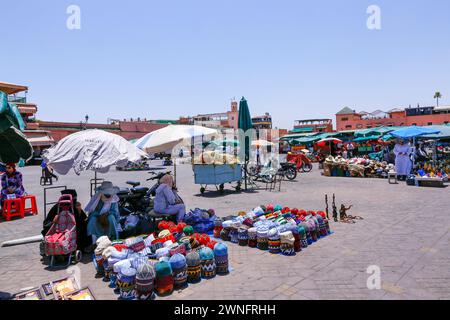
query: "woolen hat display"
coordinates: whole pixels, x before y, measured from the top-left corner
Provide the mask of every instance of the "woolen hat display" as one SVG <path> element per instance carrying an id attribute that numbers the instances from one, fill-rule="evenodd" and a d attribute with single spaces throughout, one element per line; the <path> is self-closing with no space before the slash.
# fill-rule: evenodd
<path id="1" fill-rule="evenodd" d="M 248 238 L 249 236 L 248 245 L 250 247 L 256 247 L 257 245 L 257 229 L 254 227 L 248 229 Z"/>
<path id="2" fill-rule="evenodd" d="M 194 230 L 192 226 L 187 226 L 183 229 L 183 233 L 187 236 L 192 235 L 194 232 Z"/>
<path id="3" fill-rule="evenodd" d="M 179 253 L 177 253 L 171 257 L 169 261 L 170 264 L 173 271 L 174 285 L 174 287 L 178 289 L 181 288 L 185 287 L 187 284 L 187 265 L 185 256 Z"/>
<path id="4" fill-rule="evenodd" d="M 268 248 L 268 228 L 264 226 L 261 226 L 257 228 L 257 245 L 258 249 L 263 250 L 267 250 Z"/>
<path id="5" fill-rule="evenodd" d="M 198 252 L 194 251 L 187 254 L 186 257 L 187 270 L 188 280 L 189 283 L 193 283 L 197 282 L 201 280 L 201 262 L 200 257 Z"/>
<path id="6" fill-rule="evenodd" d="M 172 273 L 172 269 L 170 263 L 165 261 L 161 261 L 155 264 L 155 270 L 156 275 L 155 280 L 155 284 L 156 290 L 159 295 L 166 295 L 172 293 L 174 285 L 174 281 Z"/>
<path id="7" fill-rule="evenodd" d="M 238 230 L 235 228 L 231 228 L 230 233 L 229 232 L 230 239 L 232 243 L 238 243 Z"/>
<path id="8" fill-rule="evenodd" d="M 230 241 L 231 239 L 230 234 L 230 230 L 232 230 L 228 227 L 229 228 L 224 227 L 221 231 L 220 234 L 220 238 L 225 241 Z"/>
<path id="9" fill-rule="evenodd" d="M 295 239 L 291 231 L 287 231 L 280 234 L 281 246 L 281 251 L 283 255 L 294 255 L 295 253 L 294 245 Z"/>
<path id="10" fill-rule="evenodd" d="M 148 262 L 140 264 L 138 268 L 136 273 L 135 284 L 135 293 L 136 299 L 141 300 L 148 300 L 153 297 L 154 289 L 154 283 L 156 274 L 153 266 Z"/>

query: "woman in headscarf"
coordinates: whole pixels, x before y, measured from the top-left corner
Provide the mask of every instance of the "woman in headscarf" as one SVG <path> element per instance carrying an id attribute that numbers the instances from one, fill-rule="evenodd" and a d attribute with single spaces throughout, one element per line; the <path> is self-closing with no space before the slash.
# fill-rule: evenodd
<path id="1" fill-rule="evenodd" d="M 113 186 L 112 182 L 104 181 L 96 190 L 96 194 L 91 199 L 85 209 L 85 211 L 89 214 L 87 228 L 87 234 L 92 237 L 94 244 L 98 238 L 102 236 L 106 236 L 111 240 L 119 239 L 119 232 L 122 231 L 119 222 L 120 217 L 118 204 L 119 200 L 117 193 L 120 191 L 118 187 Z"/>
<path id="2" fill-rule="evenodd" d="M 185 216 L 186 210 L 185 206 L 182 200 L 178 195 L 173 189 L 174 183 L 173 178 L 170 174 L 166 174 L 161 178 L 159 182 L 160 184 L 156 190 L 156 195 L 154 199 L 154 211 L 159 214 L 176 214 L 178 222 L 183 221 Z"/>
<path id="3" fill-rule="evenodd" d="M 1 186 L 2 188 L 1 190 L 0 203 L 2 207 L 5 199 L 11 198 L 19 198 L 23 195 L 25 191 L 22 182 L 22 174 L 16 170 L 16 165 L 13 163 L 7 163 L 6 166 L 6 172 L 2 175 L 1 180 Z"/>
<path id="4" fill-rule="evenodd" d="M 395 166 L 397 175 L 399 180 L 406 180 L 406 176 L 409 175 L 412 168 L 412 163 L 410 157 L 412 151 L 409 144 L 405 144 L 405 140 L 399 139 L 394 148 L 395 160 Z"/>
<path id="5" fill-rule="evenodd" d="M 83 252 L 87 252 L 89 248 L 92 244 L 92 239 L 87 234 L 87 215 L 83 210 L 80 203 L 77 200 L 77 194 L 76 190 L 70 189 L 60 191 L 62 195 L 71 195 L 73 200 L 74 215 L 76 220 L 77 242 L 77 248 Z M 45 219 L 43 225 L 42 235 L 45 236 L 51 227 L 54 219 L 58 213 L 58 204 L 55 204 L 50 210 Z"/>

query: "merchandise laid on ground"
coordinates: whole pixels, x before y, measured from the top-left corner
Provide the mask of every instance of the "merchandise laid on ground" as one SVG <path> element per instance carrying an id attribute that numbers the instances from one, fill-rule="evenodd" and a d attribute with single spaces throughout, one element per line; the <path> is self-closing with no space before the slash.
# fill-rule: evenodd
<path id="1" fill-rule="evenodd" d="M 212 239 L 206 234 L 194 233 L 194 227 L 181 223 L 176 225 L 172 222 L 163 221 L 158 224 L 159 234 L 153 233 L 147 236 L 141 236 L 129 238 L 122 241 L 111 241 L 105 236 L 97 239 L 94 257 L 94 264 L 96 268 L 98 277 L 102 277 L 119 296 L 119 299 L 130 300 L 147 300 L 155 298 L 155 293 L 159 296 L 168 296 L 175 290 L 185 289 L 190 284 L 198 283 L 203 279 L 211 279 L 218 275 L 225 275 L 229 273 L 228 258 L 228 249 L 226 245 Z"/>
<path id="2" fill-rule="evenodd" d="M 214 232 L 214 236 L 225 241 L 230 241 L 241 246 L 247 246 L 263 250 L 267 250 L 271 253 L 292 256 L 306 248 L 321 238 L 331 234 L 329 224 L 325 213 L 321 211 L 318 212 L 293 209 L 279 205 L 269 205 L 257 207 L 248 212 L 241 212 L 237 217 L 233 217 L 229 219 L 223 219 L 217 218 L 215 222 Z"/>
<path id="3" fill-rule="evenodd" d="M 384 161 L 382 162 L 363 158 L 359 158 L 345 159 L 339 156 L 335 157 L 329 155 L 325 160 L 323 166 L 323 176 L 330 176 L 353 177 L 387 178 L 389 172 L 395 172 L 395 166 Z"/>

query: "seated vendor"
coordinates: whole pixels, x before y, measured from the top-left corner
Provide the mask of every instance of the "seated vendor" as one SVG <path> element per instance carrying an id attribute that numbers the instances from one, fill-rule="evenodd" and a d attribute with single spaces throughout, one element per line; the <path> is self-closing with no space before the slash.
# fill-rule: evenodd
<path id="1" fill-rule="evenodd" d="M 156 191 L 156 195 L 154 199 L 154 211 L 159 214 L 168 214 L 166 215 L 176 214 L 177 222 L 183 221 L 186 211 L 185 205 L 181 199 L 173 188 L 174 184 L 172 175 L 166 174 L 159 180 L 160 184 Z"/>
<path id="2" fill-rule="evenodd" d="M 77 249 L 87 253 L 92 242 L 92 238 L 87 235 L 87 215 L 83 210 L 80 203 L 77 200 L 77 194 L 76 190 L 70 189 L 60 191 L 62 195 L 71 195 L 73 200 L 74 215 L 76 221 L 77 243 Z M 43 223 L 42 235 L 45 236 L 51 227 L 54 219 L 58 213 L 58 204 L 55 204 L 50 210 Z"/>
<path id="3" fill-rule="evenodd" d="M 117 195 L 120 189 L 112 184 L 112 182 L 104 181 L 96 190 L 96 194 L 91 199 L 85 209 L 89 216 L 87 226 L 87 234 L 92 237 L 93 242 L 95 243 L 97 239 L 102 236 L 106 236 L 111 240 L 119 239 L 119 233 L 121 230 L 119 222 L 119 209 L 118 205 L 119 199 Z"/>
<path id="4" fill-rule="evenodd" d="M 6 166 L 6 171 L 1 177 L 1 186 L 0 205 L 3 206 L 3 202 L 7 199 L 12 198 L 20 198 L 25 192 L 22 182 L 22 174 L 16 170 L 16 165 L 13 163 L 7 163 Z"/>

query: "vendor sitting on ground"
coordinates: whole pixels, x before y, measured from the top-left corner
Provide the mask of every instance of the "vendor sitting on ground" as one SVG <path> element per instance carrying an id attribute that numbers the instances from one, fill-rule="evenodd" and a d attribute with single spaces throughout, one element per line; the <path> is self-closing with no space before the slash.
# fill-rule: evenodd
<path id="1" fill-rule="evenodd" d="M 176 214 L 177 222 L 183 221 L 186 211 L 185 205 L 174 189 L 174 184 L 172 175 L 166 174 L 159 180 L 160 184 L 156 191 L 156 195 L 154 199 L 154 211 L 159 214 L 165 214 L 169 215 Z"/>
<path id="2" fill-rule="evenodd" d="M 92 239 L 87 234 L 87 215 L 83 210 L 80 203 L 77 200 L 77 194 L 76 190 L 70 189 L 60 191 L 62 195 L 71 195 L 73 200 L 74 214 L 76 222 L 77 242 L 77 249 L 87 253 L 92 243 Z M 54 219 L 58 213 L 58 204 L 55 204 L 50 210 L 43 223 L 42 235 L 45 236 L 51 227 Z"/>
<path id="3" fill-rule="evenodd" d="M 117 187 L 113 186 L 112 182 L 104 181 L 96 190 L 96 194 L 91 199 L 84 210 L 89 214 L 87 226 L 87 234 L 92 237 L 93 242 L 95 243 L 97 239 L 102 236 L 107 236 L 111 240 L 115 240 L 119 239 L 119 233 L 121 230 L 119 222 L 119 209 L 118 205 L 119 199 L 117 195 L 120 189 Z"/>
<path id="4" fill-rule="evenodd" d="M 16 165 L 13 163 L 7 163 L 6 166 L 6 172 L 2 175 L 1 180 L 1 187 L 0 206 L 3 207 L 3 203 L 6 199 L 13 198 L 20 198 L 25 192 L 22 182 L 22 174 L 16 170 Z"/>

